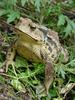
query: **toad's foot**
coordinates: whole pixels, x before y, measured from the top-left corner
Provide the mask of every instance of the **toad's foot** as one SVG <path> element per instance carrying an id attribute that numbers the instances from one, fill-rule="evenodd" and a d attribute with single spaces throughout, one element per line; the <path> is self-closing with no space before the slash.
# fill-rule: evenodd
<path id="1" fill-rule="evenodd" d="M 9 61 L 7 60 L 3 63 L 3 67 L 5 67 L 5 72 L 9 71 L 8 70 L 8 67 L 11 66 L 12 66 L 12 67 L 14 71 L 14 73 L 16 76 L 15 65 L 14 61 L 10 60 Z"/>
<path id="2" fill-rule="evenodd" d="M 3 65 L 5 68 L 6 73 L 8 70 L 9 65 L 10 65 L 14 68 L 13 69 L 16 76 L 15 65 L 13 60 L 15 55 L 15 49 L 13 44 L 12 47 L 8 49 L 8 52 L 7 53 L 5 63 L 4 61 Z"/>

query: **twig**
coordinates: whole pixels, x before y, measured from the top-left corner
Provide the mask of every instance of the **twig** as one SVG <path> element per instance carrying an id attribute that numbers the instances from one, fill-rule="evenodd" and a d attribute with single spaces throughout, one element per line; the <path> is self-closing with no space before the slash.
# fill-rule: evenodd
<path id="1" fill-rule="evenodd" d="M 0 73 L 0 75 L 5 76 L 10 78 L 14 78 L 15 80 L 16 77 L 8 75 L 4 73 Z"/>

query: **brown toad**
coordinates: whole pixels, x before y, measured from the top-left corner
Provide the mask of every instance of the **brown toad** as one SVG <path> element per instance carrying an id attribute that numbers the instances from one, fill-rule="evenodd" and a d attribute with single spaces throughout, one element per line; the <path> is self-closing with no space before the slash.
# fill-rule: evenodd
<path id="1" fill-rule="evenodd" d="M 6 70 L 9 64 L 11 64 L 12 60 L 14 59 L 15 51 L 17 51 L 17 53 L 25 58 L 26 58 L 31 61 L 37 62 L 41 62 L 45 64 L 46 65 L 45 70 L 45 80 L 44 82 L 47 93 L 48 91 L 48 90 L 53 80 L 54 72 L 53 65 L 57 60 L 60 54 L 62 53 L 64 56 L 64 62 L 67 62 L 68 60 L 68 54 L 67 50 L 62 47 L 59 41 L 58 33 L 41 25 L 39 25 L 35 23 L 31 22 L 33 21 L 27 18 L 20 18 L 20 20 L 16 26 L 15 27 L 14 31 L 16 35 L 17 39 L 16 41 L 8 51 L 10 52 L 7 53 L 6 60 Z"/>

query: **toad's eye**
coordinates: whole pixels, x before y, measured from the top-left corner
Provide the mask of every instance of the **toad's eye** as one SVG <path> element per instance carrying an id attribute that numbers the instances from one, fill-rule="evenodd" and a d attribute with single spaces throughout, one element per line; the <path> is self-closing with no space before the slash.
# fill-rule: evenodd
<path id="1" fill-rule="evenodd" d="M 35 31 L 36 27 L 32 26 L 29 24 L 31 30 L 34 31 Z"/>

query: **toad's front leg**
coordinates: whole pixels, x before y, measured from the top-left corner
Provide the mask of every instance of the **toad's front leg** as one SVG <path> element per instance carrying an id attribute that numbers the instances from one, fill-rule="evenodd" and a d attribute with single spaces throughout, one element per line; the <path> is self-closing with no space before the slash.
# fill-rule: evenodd
<path id="1" fill-rule="evenodd" d="M 4 63 L 3 64 L 4 68 L 5 66 L 5 70 L 7 73 L 9 65 L 13 65 L 12 66 L 15 72 L 14 65 L 14 61 L 13 61 L 15 54 L 16 50 L 15 45 L 12 45 L 8 50 L 6 55 L 6 59 Z"/>

